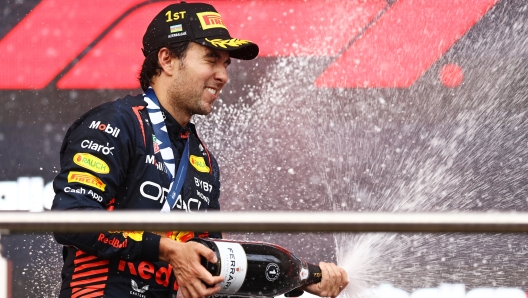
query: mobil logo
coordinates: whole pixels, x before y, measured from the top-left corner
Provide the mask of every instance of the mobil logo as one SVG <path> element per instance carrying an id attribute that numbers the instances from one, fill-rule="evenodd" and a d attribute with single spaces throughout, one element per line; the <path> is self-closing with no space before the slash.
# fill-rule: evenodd
<path id="1" fill-rule="evenodd" d="M 103 131 L 113 136 L 113 137 L 117 137 L 120 131 L 121 130 L 116 127 L 113 127 L 110 123 L 106 124 L 100 122 L 102 121 L 92 121 L 90 125 L 89 126 L 90 129 L 95 129 Z"/>
<path id="2" fill-rule="evenodd" d="M 158 162 L 155 157 L 155 155 L 146 155 L 146 159 L 145 163 L 154 165 L 160 171 L 167 173 L 167 168 L 164 162 Z"/>
<path id="3" fill-rule="evenodd" d="M 213 3 L 221 16 L 201 16 L 206 26 L 227 26 L 233 36 L 239 36 L 257 43 L 260 48 L 259 57 L 287 57 L 292 56 L 331 57 L 333 61 L 314 81 L 315 86 L 327 88 L 403 88 L 411 86 L 427 70 L 495 5 L 499 0 L 399 0 L 395 1 L 377 0 L 349 0 L 335 1 L 335 5 L 328 5 L 325 1 L 305 0 L 280 1 L 250 0 L 231 1 L 219 0 Z M 135 75 L 144 58 L 141 52 L 142 36 L 152 18 L 168 4 L 164 1 L 151 2 L 139 0 L 104 1 L 43 0 L 0 41 L 0 69 L 9 69 L 11 74 L 0 81 L 0 89 L 42 89 L 50 86 L 60 89 L 132 89 L 140 87 Z M 55 16 L 68 15 L 68 23 Z M 65 41 L 75 39 L 75 43 L 65 45 Z M 30 61 L 25 57 L 40 57 Z M 264 26 L 266 31 L 258 30 Z"/>

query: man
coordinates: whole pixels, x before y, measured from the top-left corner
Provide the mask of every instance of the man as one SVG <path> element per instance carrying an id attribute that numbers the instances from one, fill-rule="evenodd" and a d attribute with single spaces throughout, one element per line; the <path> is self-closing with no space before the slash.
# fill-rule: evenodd
<path id="1" fill-rule="evenodd" d="M 160 210 L 165 213 L 175 209 L 188 211 L 207 210 L 219 210 L 220 181 L 218 164 L 199 137 L 190 120 L 193 114 L 208 115 L 212 110 L 212 106 L 228 79 L 227 68 L 233 58 L 249 60 L 258 56 L 258 46 L 250 41 L 232 38 L 223 24 L 221 17 L 211 5 L 197 3 L 189 4 L 183 2 L 167 6 L 157 15 L 148 27 L 143 39 L 143 51 L 145 58 L 139 79 L 145 95 L 129 96 L 97 107 L 86 113 L 71 126 L 66 135 L 61 150 L 61 171 L 54 181 L 55 197 L 52 210 Z M 214 252 L 199 243 L 185 241 L 194 236 L 205 237 L 221 237 L 219 233 L 169 232 L 160 235 L 148 232 L 107 231 L 98 233 L 55 233 L 56 240 L 64 246 L 61 297 L 175 297 L 178 289 L 185 298 L 209 296 L 217 292 L 224 277 L 212 276 L 200 263 L 200 256 L 216 263 Z M 334 264 L 320 263 L 323 278 L 321 283 L 305 287 L 309 292 L 324 296 L 336 296 L 347 283 L 346 273 Z"/>

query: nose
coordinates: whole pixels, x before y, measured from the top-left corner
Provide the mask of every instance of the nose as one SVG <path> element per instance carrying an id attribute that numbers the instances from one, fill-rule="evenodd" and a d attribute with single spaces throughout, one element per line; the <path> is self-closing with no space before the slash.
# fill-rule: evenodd
<path id="1" fill-rule="evenodd" d="M 219 83 L 226 84 L 229 78 L 228 79 L 228 75 L 227 70 L 225 66 L 219 66 L 216 71 L 215 74 L 215 80 Z"/>

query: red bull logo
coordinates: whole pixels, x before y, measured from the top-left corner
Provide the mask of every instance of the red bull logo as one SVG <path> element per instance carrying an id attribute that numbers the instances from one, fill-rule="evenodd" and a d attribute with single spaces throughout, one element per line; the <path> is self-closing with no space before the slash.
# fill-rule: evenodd
<path id="1" fill-rule="evenodd" d="M 116 238 L 109 239 L 102 233 L 101 232 L 98 238 L 98 241 L 109 245 L 114 247 L 115 248 L 126 248 L 128 243 L 128 239 L 126 237 L 123 242 Z"/>

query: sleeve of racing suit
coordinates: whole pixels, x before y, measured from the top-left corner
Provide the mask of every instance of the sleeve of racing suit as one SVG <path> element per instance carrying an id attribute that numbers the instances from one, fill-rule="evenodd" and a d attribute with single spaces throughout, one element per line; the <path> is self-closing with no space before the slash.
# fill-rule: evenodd
<path id="1" fill-rule="evenodd" d="M 213 187 L 212 193 L 211 200 L 208 207 L 208 210 L 220 210 L 220 205 L 219 201 L 220 193 L 220 170 L 217 162 L 214 156 L 211 153 L 212 173 L 213 177 L 212 181 Z"/>
<path id="2" fill-rule="evenodd" d="M 212 195 L 210 203 L 208 209 L 209 210 L 219 211 L 220 209 L 219 196 L 220 198 L 220 170 L 217 162 L 213 155 L 211 155 L 212 161 L 212 166 L 213 172 L 212 170 L 213 177 L 212 181 L 213 187 Z M 222 231 L 209 231 L 208 237 L 213 238 L 222 238 Z"/>
<path id="3" fill-rule="evenodd" d="M 110 104 L 105 104 L 90 111 L 74 123 L 68 131 L 62 145 L 60 155 L 61 170 L 54 180 L 55 195 L 52 210 L 106 210 L 114 204 L 117 192 L 125 181 L 129 164 L 133 159 L 137 150 L 144 150 L 144 137 L 138 122 L 124 107 L 116 108 Z M 54 233 L 55 238 L 60 244 L 73 246 L 78 249 L 99 257 L 108 259 L 117 257 L 127 260 L 137 260 L 158 261 L 160 236 L 152 233 L 139 231 L 135 232 L 108 231 L 95 233 Z"/>

